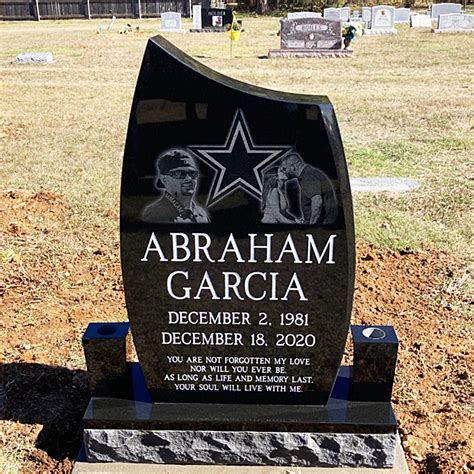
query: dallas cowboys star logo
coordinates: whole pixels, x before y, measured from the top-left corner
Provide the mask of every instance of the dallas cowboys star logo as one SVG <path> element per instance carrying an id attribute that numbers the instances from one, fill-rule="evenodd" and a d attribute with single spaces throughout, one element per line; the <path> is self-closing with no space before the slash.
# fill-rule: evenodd
<path id="1" fill-rule="evenodd" d="M 188 147 L 203 161 L 213 169 L 215 173 L 208 197 L 207 206 L 211 206 L 236 190 L 240 188 L 258 200 L 262 199 L 262 173 L 293 147 L 289 146 L 255 145 L 243 112 L 239 108 L 235 114 L 227 137 L 223 145 L 196 145 Z"/>

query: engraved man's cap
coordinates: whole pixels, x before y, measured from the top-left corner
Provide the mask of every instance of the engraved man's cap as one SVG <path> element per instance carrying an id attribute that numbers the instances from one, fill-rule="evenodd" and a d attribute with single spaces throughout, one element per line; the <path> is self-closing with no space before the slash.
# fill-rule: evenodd
<path id="1" fill-rule="evenodd" d="M 196 164 L 190 152 L 182 148 L 174 148 L 166 151 L 158 157 L 157 163 L 157 167 L 161 175 L 162 174 L 166 174 L 170 171 L 176 168 L 181 167 L 185 167 L 190 166 L 194 168 L 197 168 Z"/>

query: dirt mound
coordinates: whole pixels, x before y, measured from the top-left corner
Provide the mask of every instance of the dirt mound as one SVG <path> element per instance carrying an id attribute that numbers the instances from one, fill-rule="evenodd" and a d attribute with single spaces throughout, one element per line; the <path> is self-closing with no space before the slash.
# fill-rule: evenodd
<path id="1" fill-rule="evenodd" d="M 88 399 L 84 362 L 80 340 L 89 321 L 114 321 L 126 319 L 120 271 L 118 243 L 88 247 L 76 239 L 70 223 L 70 212 L 60 195 L 44 191 L 37 193 L 18 190 L 0 192 L 0 211 L 4 224 L 1 257 L 3 270 L 2 293 L 4 315 L 0 324 L 3 335 L 0 348 L 4 394 L 0 393 L 0 411 L 4 415 L 0 427 L 0 442 L 3 454 L 0 460 L 0 471 L 17 465 L 21 471 L 46 472 L 69 472 L 80 445 L 82 416 Z M 469 277 L 462 262 L 446 252 L 401 253 L 359 245 L 357 249 L 357 274 L 353 324 L 390 324 L 395 326 L 400 340 L 400 349 L 393 403 L 399 422 L 403 443 L 412 472 L 466 472 L 472 468 L 472 429 L 468 407 L 472 391 L 469 381 L 472 375 L 471 324 L 468 318 L 467 283 Z M 101 242 L 101 235 L 91 241 Z M 350 360 L 349 347 L 345 359 Z"/>
<path id="2" fill-rule="evenodd" d="M 472 324 L 469 319 L 466 285 L 469 277 L 462 263 L 447 252 L 437 251 L 408 254 L 370 249 L 358 246 L 356 290 L 354 305 L 353 322 L 361 324 L 389 324 L 395 326 L 400 342 L 400 347 L 393 401 L 406 454 L 412 461 L 410 466 L 413 471 L 428 472 L 461 472 L 468 469 L 467 464 L 472 457 L 472 444 L 468 446 L 468 441 L 473 439 L 469 405 L 472 398 L 472 388 L 468 380 L 472 377 L 473 355 L 469 345 L 472 338 Z"/>

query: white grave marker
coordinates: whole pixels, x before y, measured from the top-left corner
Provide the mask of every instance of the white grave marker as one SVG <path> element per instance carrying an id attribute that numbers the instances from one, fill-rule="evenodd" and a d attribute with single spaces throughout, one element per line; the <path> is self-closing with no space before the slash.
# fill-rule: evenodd
<path id="1" fill-rule="evenodd" d="M 53 56 L 52 52 L 27 52 L 25 53 L 21 53 L 16 56 L 16 63 L 54 63 Z"/>
<path id="2" fill-rule="evenodd" d="M 461 13 L 462 4 L 448 3 L 440 3 L 438 4 L 433 4 L 431 7 L 431 16 L 432 20 L 438 19 L 439 16 L 443 14 L 460 13 Z"/>
<path id="3" fill-rule="evenodd" d="M 112 16 L 111 22 L 109 24 L 107 31 L 111 31 L 112 28 L 116 20 L 116 16 Z"/>
<path id="4" fill-rule="evenodd" d="M 181 20 L 181 14 L 176 12 L 166 12 L 161 14 L 161 30 L 164 32 L 183 32 Z"/>
<path id="5" fill-rule="evenodd" d="M 439 33 L 473 32 L 473 15 L 457 14 L 443 14 L 439 15 L 437 29 L 434 30 L 434 32 Z"/>
<path id="6" fill-rule="evenodd" d="M 397 34 L 398 32 L 394 26 L 395 12 L 395 7 L 382 5 L 378 6 L 372 7 L 371 24 L 370 29 L 364 30 L 364 34 L 369 35 Z"/>
<path id="7" fill-rule="evenodd" d="M 394 22 L 397 24 L 409 24 L 410 22 L 410 15 L 411 13 L 409 8 L 396 8 L 395 11 Z"/>
<path id="8" fill-rule="evenodd" d="M 349 7 L 343 7 L 339 9 L 340 11 L 341 20 L 344 22 L 348 22 L 350 18 L 351 12 L 351 8 Z"/>
<path id="9" fill-rule="evenodd" d="M 429 15 L 425 14 L 412 14 L 410 18 L 410 24 L 411 28 L 432 28 L 432 23 L 431 18 Z"/>
<path id="10" fill-rule="evenodd" d="M 323 12 L 323 17 L 327 19 L 337 20 L 341 20 L 341 9 L 337 8 L 325 8 Z"/>
<path id="11" fill-rule="evenodd" d="M 192 9 L 193 15 L 193 23 L 192 27 L 194 30 L 198 30 L 202 29 L 202 26 L 201 5 L 193 5 Z"/>
<path id="12" fill-rule="evenodd" d="M 365 24 L 365 28 L 370 28 L 371 26 L 371 18 L 372 16 L 371 7 L 362 7 L 362 20 L 363 20 Z"/>
<path id="13" fill-rule="evenodd" d="M 287 16 L 287 18 L 292 20 L 302 18 L 321 18 L 322 14 L 318 12 L 289 12 Z"/>

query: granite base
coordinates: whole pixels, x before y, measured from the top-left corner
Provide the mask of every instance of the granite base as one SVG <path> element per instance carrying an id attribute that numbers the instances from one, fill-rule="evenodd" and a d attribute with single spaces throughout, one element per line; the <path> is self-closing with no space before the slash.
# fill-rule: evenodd
<path id="1" fill-rule="evenodd" d="M 377 29 L 365 29 L 363 34 L 366 35 L 385 35 L 398 34 L 398 30 L 395 28 L 381 28 Z"/>
<path id="2" fill-rule="evenodd" d="M 132 474 L 152 473 L 157 474 L 333 474 L 337 471 L 337 474 L 410 474 L 399 436 L 397 434 L 394 463 L 393 467 L 387 468 L 353 467 L 338 467 L 336 471 L 335 467 L 301 467 L 275 466 L 253 466 L 213 465 L 207 464 L 195 465 L 173 464 L 127 463 L 91 463 L 86 461 L 84 447 L 81 448 L 73 468 L 73 474 L 111 473 Z"/>
<path id="3" fill-rule="evenodd" d="M 173 431 L 141 430 L 107 430 L 93 429 L 84 431 L 84 444 L 86 457 L 89 462 L 108 462 L 192 464 L 253 465 L 316 467 L 322 466 L 345 467 L 365 467 L 384 468 L 393 466 L 397 434 L 301 433 L 267 432 Z"/>
<path id="4" fill-rule="evenodd" d="M 296 49 L 277 49 L 275 50 L 269 50 L 268 55 L 269 58 L 276 58 L 280 57 L 287 58 L 328 58 L 351 57 L 354 51 L 351 50 L 333 50 L 329 49 L 325 50 L 318 50 Z"/>
<path id="5" fill-rule="evenodd" d="M 132 362 L 129 367 L 132 398 L 128 399 L 108 397 L 92 397 L 83 418 L 85 429 L 113 430 L 202 431 L 239 431 L 316 433 L 395 434 L 397 424 L 390 402 L 376 402 L 351 398 L 352 378 L 352 367 L 342 366 L 339 370 L 330 398 L 325 405 L 261 404 L 203 403 L 176 403 L 152 402 L 144 380 L 140 365 Z"/>
<path id="6" fill-rule="evenodd" d="M 145 386 L 140 364 L 134 363 L 129 366 L 133 396 L 130 400 L 106 397 L 92 397 L 84 417 L 84 447 L 90 462 L 109 462 L 244 465 L 347 466 L 361 466 L 380 467 L 393 465 L 396 435 L 396 421 L 390 402 L 377 402 L 351 399 L 352 375 L 351 367 L 341 366 L 328 403 L 324 405 L 221 404 L 215 403 L 170 403 L 152 402 Z"/>

